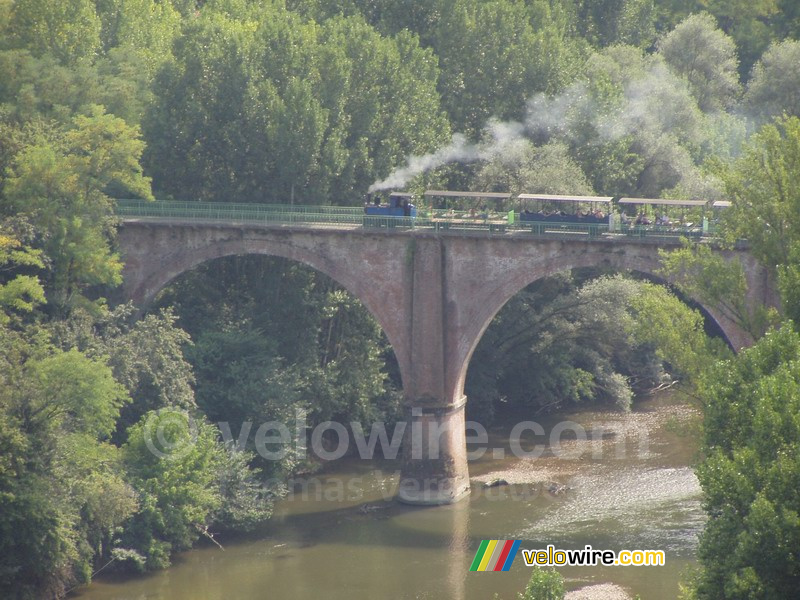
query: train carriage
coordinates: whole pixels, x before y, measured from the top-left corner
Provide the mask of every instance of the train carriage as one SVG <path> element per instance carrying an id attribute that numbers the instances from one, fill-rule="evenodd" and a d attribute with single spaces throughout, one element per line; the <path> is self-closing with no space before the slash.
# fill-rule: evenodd
<path id="1" fill-rule="evenodd" d="M 542 234 L 548 232 L 568 233 L 595 236 L 608 231 L 612 220 L 612 197 L 533 194 L 518 194 L 520 203 L 519 218 L 520 224 L 529 224 L 533 233 Z"/>
<path id="2" fill-rule="evenodd" d="M 621 230 L 629 235 L 649 236 L 665 236 L 672 237 L 681 235 L 693 238 L 700 237 L 708 228 L 708 202 L 703 200 L 656 199 L 644 198 L 626 198 L 619 199 L 618 204 L 620 210 Z"/>
<path id="3" fill-rule="evenodd" d="M 511 193 L 505 192 L 482 192 L 438 190 L 426 190 L 423 196 L 431 202 L 429 208 L 424 212 L 432 221 L 436 229 L 469 229 L 477 226 L 484 227 L 488 225 L 489 230 L 493 232 L 505 232 L 507 224 L 514 224 L 514 213 L 505 209 L 511 198 Z"/>

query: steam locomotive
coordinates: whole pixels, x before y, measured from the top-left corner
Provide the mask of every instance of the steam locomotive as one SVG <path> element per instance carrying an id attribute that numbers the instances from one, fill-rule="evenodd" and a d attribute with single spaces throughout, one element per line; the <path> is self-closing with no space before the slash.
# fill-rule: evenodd
<path id="1" fill-rule="evenodd" d="M 409 200 L 414 196 L 410 193 L 402 192 L 391 192 L 388 203 L 382 203 L 380 195 L 376 194 L 367 194 L 366 200 L 364 208 L 365 215 L 383 217 L 404 217 L 417 218 L 417 207 Z"/>

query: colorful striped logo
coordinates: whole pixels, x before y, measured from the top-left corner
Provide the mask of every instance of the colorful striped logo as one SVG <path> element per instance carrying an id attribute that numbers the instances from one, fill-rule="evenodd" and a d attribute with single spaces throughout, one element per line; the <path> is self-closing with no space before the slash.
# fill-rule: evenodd
<path id="1" fill-rule="evenodd" d="M 483 539 L 470 567 L 470 571 L 509 571 L 516 555 L 520 544 L 520 540 L 484 540 Z"/>

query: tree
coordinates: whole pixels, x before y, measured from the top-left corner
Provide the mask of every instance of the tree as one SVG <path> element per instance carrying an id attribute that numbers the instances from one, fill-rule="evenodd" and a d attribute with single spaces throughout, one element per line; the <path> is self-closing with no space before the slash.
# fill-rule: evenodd
<path id="1" fill-rule="evenodd" d="M 649 46 L 655 36 L 655 3 L 651 0 L 604 0 L 600 1 L 584 0 L 575 1 L 575 13 L 574 21 L 579 32 L 596 47 L 610 46 L 616 43 L 625 43 L 645 48 Z"/>
<path id="2" fill-rule="evenodd" d="M 530 105 L 528 127 L 549 137 L 567 138 L 572 154 L 583 169 L 594 189 L 600 194 L 654 197 L 685 182 L 697 179 L 696 157 L 700 157 L 708 131 L 706 119 L 689 91 L 686 83 L 670 71 L 660 56 L 647 57 L 640 49 L 628 46 L 613 46 L 591 56 L 587 63 L 585 81 L 573 87 L 569 93 L 552 100 L 538 99 Z"/>
<path id="3" fill-rule="evenodd" d="M 88 581 L 97 557 L 109 558 L 114 530 L 137 508 L 133 490 L 120 477 L 117 448 L 103 441 L 112 431 L 121 406 L 129 399 L 123 387 L 116 383 L 105 361 L 91 359 L 75 350 L 54 352 L 42 331 L 27 331 L 25 336 L 3 326 L 0 336 L 0 444 L 3 458 L 0 462 L 0 593 L 9 598 L 34 598 L 63 595 L 67 587 Z"/>
<path id="4" fill-rule="evenodd" d="M 28 49 L 37 57 L 49 52 L 64 65 L 74 65 L 82 61 L 90 61 L 99 49 L 100 43 L 100 22 L 95 9 L 95 3 L 91 0 L 67 0 L 56 2 L 45 0 L 16 0 L 13 6 L 9 30 L 14 46 Z"/>
<path id="5" fill-rule="evenodd" d="M 722 362 L 710 372 L 701 389 L 704 405 L 704 459 L 697 470 L 709 519 L 701 538 L 699 554 L 703 570 L 695 589 L 696 597 L 705 599 L 786 598 L 793 594 L 800 574 L 795 551 L 800 545 L 800 505 L 796 491 L 800 482 L 800 431 L 797 418 L 800 398 L 800 336 L 786 324 L 778 331 L 770 332 L 752 347 L 743 351 L 734 359 Z"/>
<path id="6" fill-rule="evenodd" d="M 74 302 L 79 302 L 82 295 L 90 286 L 113 285 L 120 283 L 121 262 L 109 243 L 113 236 L 113 206 L 108 194 L 115 193 L 151 198 L 149 179 L 143 176 L 139 160 L 143 147 L 137 129 L 96 107 L 90 116 L 79 116 L 74 119 L 74 127 L 63 135 L 58 145 L 44 142 L 24 148 L 16 157 L 9 177 L 5 180 L 4 193 L 11 205 L 30 218 L 42 236 L 41 244 L 52 265 L 46 287 L 56 310 L 65 310 Z"/>
<path id="7" fill-rule="evenodd" d="M 800 322 L 800 296 L 798 292 L 800 281 L 800 219 L 797 214 L 800 207 L 800 194 L 795 183 L 800 175 L 800 117 L 785 117 L 765 126 L 751 139 L 742 157 L 722 173 L 732 205 L 725 215 L 724 223 L 730 239 L 746 238 L 754 255 L 777 275 L 785 314 L 796 322 Z"/>
<path id="8" fill-rule="evenodd" d="M 688 389 L 696 386 L 707 370 L 720 359 L 729 356 L 729 351 L 722 340 L 709 338 L 704 331 L 704 319 L 698 310 L 690 308 L 665 287 L 649 283 L 643 283 L 640 287 L 640 292 L 630 300 L 631 310 L 634 318 L 628 327 L 639 346 L 652 348 L 660 361 L 666 364 L 672 373 L 682 378 Z"/>
<path id="9" fill-rule="evenodd" d="M 129 561 L 140 570 L 151 570 L 168 566 L 171 553 L 188 548 L 202 535 L 214 538 L 208 531 L 217 518 L 232 519 L 224 523 L 227 527 L 243 526 L 249 527 L 267 518 L 271 511 L 272 495 L 254 480 L 256 473 L 248 465 L 249 454 L 235 454 L 220 442 L 218 429 L 206 422 L 202 416 L 175 409 L 164 409 L 145 414 L 140 421 L 128 429 L 128 439 L 122 449 L 127 476 L 139 495 L 139 509 L 126 523 L 120 538 L 121 547 L 117 555 L 121 560 Z"/>
<path id="10" fill-rule="evenodd" d="M 732 206 L 725 214 L 725 223 L 730 237 L 747 239 L 755 256 L 770 268 L 791 264 L 791 251 L 800 238 L 800 193 L 795 183 L 800 176 L 800 117 L 787 117 L 765 126 L 751 139 L 741 157 L 722 173 L 726 191 L 732 202 Z"/>
<path id="11" fill-rule="evenodd" d="M 41 400 L 30 402 L 24 410 L 24 419 L 32 427 L 52 428 L 57 427 L 72 431 L 80 431 L 98 438 L 108 438 L 114 429 L 121 407 L 130 399 L 125 389 L 114 380 L 112 373 L 104 362 L 90 359 L 75 349 L 64 352 L 59 352 L 30 364 L 27 369 L 28 387 L 32 388 L 34 397 Z"/>
<path id="12" fill-rule="evenodd" d="M 629 323 L 632 317 L 628 311 L 631 298 L 638 293 L 638 283 L 621 277 L 603 277 L 577 285 L 570 275 L 564 274 L 537 282 L 512 298 L 495 318 L 476 349 L 467 377 L 466 390 L 470 397 L 488 400 L 488 404 L 473 403 L 468 410 L 486 413 L 480 416 L 492 417 L 492 402 L 502 397 L 515 404 L 531 406 L 539 410 L 555 410 L 566 405 L 596 401 L 612 403 L 625 411 L 629 408 L 634 395 L 629 381 L 636 381 L 644 388 L 657 383 L 660 373 L 653 367 L 646 351 L 633 351 Z"/>
<path id="13" fill-rule="evenodd" d="M 153 0 L 100 0 L 96 2 L 98 15 L 102 25 L 100 35 L 103 49 L 107 53 L 114 48 L 120 48 L 127 52 L 141 53 L 150 76 L 154 74 L 156 66 L 163 62 L 171 53 L 171 45 L 179 31 L 180 23 L 180 15 L 171 2 L 160 2 Z"/>
<path id="14" fill-rule="evenodd" d="M 23 244 L 18 238 L 10 223 L 0 223 L 0 325 L 8 324 L 14 313 L 29 313 L 39 305 L 44 304 L 45 298 L 44 290 L 37 276 L 14 272 L 21 268 L 44 269 L 44 263 L 41 256 L 41 252 Z"/>
<path id="15" fill-rule="evenodd" d="M 560 142 L 552 142 L 543 146 L 537 147 L 527 140 L 521 138 L 507 144 L 502 145 L 494 158 L 480 166 L 475 176 L 473 187 L 483 191 L 495 191 L 510 192 L 514 194 L 525 193 L 592 195 L 593 191 L 580 167 L 569 155 L 567 145 Z"/>
<path id="16" fill-rule="evenodd" d="M 779 37 L 796 39 L 800 38 L 800 6 L 792 0 L 777 0 L 780 8 L 781 19 L 776 24 L 780 30 Z"/>
<path id="17" fill-rule="evenodd" d="M 771 40 L 772 31 L 770 26 L 770 22 L 777 12 L 778 0 L 698 0 L 699 8 L 705 10 L 715 17 L 721 29 L 733 38 L 737 46 L 740 65 L 740 73 L 742 77 L 746 77 L 755 62 L 768 46 Z"/>
<path id="18" fill-rule="evenodd" d="M 796 67 L 800 62 L 800 41 L 792 40 L 785 40 L 771 45 L 755 65 L 744 98 L 744 104 L 748 110 L 759 122 L 764 123 L 785 114 L 789 116 L 800 117 L 800 76 Z"/>
<path id="19" fill-rule="evenodd" d="M 478 2 L 474 0 L 454 0 L 443 4 L 442 12 L 449 17 L 438 22 L 433 45 L 437 52 L 442 72 L 439 87 L 444 107 L 455 130 L 476 138 L 491 117 L 507 120 L 522 118 L 527 98 L 538 92 L 556 92 L 572 80 L 579 70 L 577 45 L 566 36 L 567 21 L 551 11 L 538 13 L 541 21 L 531 22 L 525 3 L 518 1 Z"/>
<path id="20" fill-rule="evenodd" d="M 417 38 L 405 32 L 392 39 L 382 37 L 359 17 L 333 18 L 317 26 L 278 6 L 266 6 L 240 15 L 204 14 L 189 24 L 175 47 L 176 62 L 167 64 L 157 77 L 156 101 L 145 120 L 146 136 L 150 142 L 147 162 L 159 188 L 180 198 L 240 199 L 271 202 L 348 202 L 410 153 L 430 150 L 449 133 L 435 88 L 438 73 L 433 53 L 420 48 Z"/>
<path id="21" fill-rule="evenodd" d="M 667 251 L 659 250 L 662 265 L 661 274 L 668 280 L 672 282 L 687 296 L 709 307 L 717 310 L 720 314 L 734 322 L 751 335 L 751 340 L 756 340 L 763 335 L 773 317 L 765 306 L 749 307 L 747 300 L 747 282 L 742 264 L 736 260 L 727 260 L 719 253 L 705 245 L 693 244 L 684 239 L 683 247 L 679 250 Z"/>
<path id="22" fill-rule="evenodd" d="M 688 17 L 658 42 L 658 52 L 674 72 L 688 81 L 689 87 L 701 110 L 708 112 L 727 109 L 735 103 L 740 92 L 738 80 L 736 53 L 733 40 L 716 27 L 715 19 L 710 14 L 699 14 Z"/>
<path id="23" fill-rule="evenodd" d="M 189 548 L 210 522 L 210 515 L 222 506 L 222 498 L 218 484 L 218 473 L 224 449 L 218 442 L 218 430 L 200 418 L 190 417 L 187 412 L 171 409 L 160 411 L 151 411 L 128 430 L 128 440 L 122 449 L 127 474 L 140 497 L 140 509 L 127 524 L 121 538 L 122 547 L 135 550 L 127 556 L 142 569 L 162 568 L 168 565 L 171 552 Z"/>
<path id="24" fill-rule="evenodd" d="M 116 424 L 115 441 L 146 412 L 163 408 L 175 408 L 189 410 L 196 408 L 193 386 L 195 379 L 192 367 L 184 356 L 184 351 L 191 343 L 190 335 L 176 326 L 177 317 L 168 309 L 136 318 L 134 307 L 129 303 L 110 310 L 93 311 L 73 310 L 67 319 L 49 324 L 55 344 L 63 348 L 78 348 L 90 357 L 104 357 L 114 373 L 115 379 L 124 386 L 134 401 L 124 407 Z"/>

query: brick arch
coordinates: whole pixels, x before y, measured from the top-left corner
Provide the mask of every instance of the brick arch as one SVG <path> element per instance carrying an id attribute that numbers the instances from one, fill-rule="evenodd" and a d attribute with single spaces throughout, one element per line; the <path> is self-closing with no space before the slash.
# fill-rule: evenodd
<path id="1" fill-rule="evenodd" d="M 392 295 L 397 293 L 391 286 L 375 285 L 375 277 L 393 268 L 393 264 L 402 259 L 402 252 L 373 252 L 371 261 L 361 261 L 351 253 L 343 252 L 343 246 L 317 231 L 305 233 L 278 231 L 253 230 L 251 236 L 246 229 L 195 227 L 178 225 L 149 227 L 145 224 L 126 223 L 119 231 L 120 246 L 123 250 L 124 269 L 122 295 L 142 309 L 146 308 L 160 291 L 182 274 L 204 263 L 220 258 L 238 255 L 256 255 L 280 257 L 301 263 L 329 277 L 360 301 L 382 328 L 397 357 L 402 378 L 405 383 L 409 371 L 408 352 L 404 349 L 406 326 L 402 316 L 390 308 Z M 383 239 L 368 240 L 361 252 L 373 251 L 369 243 L 385 245 L 387 240 Z"/>
<path id="2" fill-rule="evenodd" d="M 656 247 L 641 246 L 628 252 L 564 252 L 556 255 L 544 254 L 538 258 L 534 257 L 529 261 L 522 260 L 506 269 L 496 285 L 488 286 L 487 291 L 479 301 L 473 303 L 474 309 L 465 321 L 460 348 L 463 354 L 455 389 L 462 392 L 471 358 L 483 335 L 493 319 L 511 298 L 535 281 L 571 269 L 592 267 L 637 272 L 664 283 L 671 283 L 657 272 L 661 267 Z M 700 306 L 706 318 L 710 318 L 723 334 L 725 341 L 735 350 L 752 343 L 748 335 L 736 324 L 695 299 L 690 298 Z"/>

